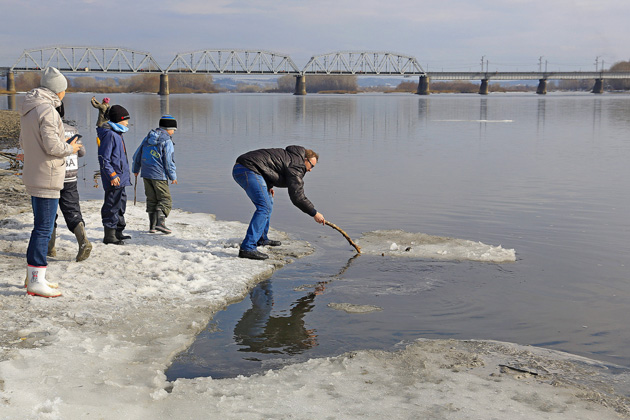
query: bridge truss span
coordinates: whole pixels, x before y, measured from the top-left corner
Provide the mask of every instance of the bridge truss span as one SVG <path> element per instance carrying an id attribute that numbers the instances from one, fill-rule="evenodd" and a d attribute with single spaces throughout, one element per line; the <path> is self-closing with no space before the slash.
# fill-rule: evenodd
<path id="1" fill-rule="evenodd" d="M 25 50 L 16 63 L 11 67 L 10 71 L 38 71 L 49 66 L 54 66 L 62 72 L 92 72 L 115 73 L 136 73 L 140 72 L 153 73 L 163 73 L 162 69 L 149 53 L 123 48 L 111 47 L 55 46 L 28 50 Z"/>
<path id="2" fill-rule="evenodd" d="M 287 55 L 275 52 L 259 50 L 220 49 L 202 50 L 184 53 L 179 53 L 167 68 L 165 73 L 191 73 L 214 74 L 255 74 L 262 75 L 293 74 L 297 75 L 300 71 L 291 58 Z"/>
<path id="3" fill-rule="evenodd" d="M 324 75 L 346 74 L 351 75 L 416 75 L 421 76 L 426 73 L 414 57 L 390 52 L 339 51 L 320 55 L 313 56 L 302 71 L 303 74 Z"/>

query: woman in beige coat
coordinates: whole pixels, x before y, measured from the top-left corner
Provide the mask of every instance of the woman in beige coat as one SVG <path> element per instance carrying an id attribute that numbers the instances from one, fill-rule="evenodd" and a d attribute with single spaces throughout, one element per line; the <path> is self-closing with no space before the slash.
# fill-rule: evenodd
<path id="1" fill-rule="evenodd" d="M 60 106 L 67 87 L 67 80 L 55 67 L 48 67 L 43 71 L 40 86 L 27 93 L 20 110 L 21 118 L 20 145 L 24 152 L 23 182 L 31 199 L 34 216 L 34 224 L 27 251 L 27 272 L 26 285 L 28 294 L 46 297 L 61 296 L 56 284 L 48 282 L 45 277 L 47 265 L 46 256 L 57 210 L 60 192 L 64 185 L 65 169 L 65 157 L 77 152 L 80 147 L 75 140 L 71 143 L 66 142 L 62 120 L 56 108 Z"/>

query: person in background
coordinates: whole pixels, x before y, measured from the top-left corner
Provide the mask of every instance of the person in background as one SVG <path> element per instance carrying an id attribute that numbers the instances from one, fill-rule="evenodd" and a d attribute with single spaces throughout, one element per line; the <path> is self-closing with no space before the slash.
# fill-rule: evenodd
<path id="1" fill-rule="evenodd" d="M 131 237 L 123 234 L 126 224 L 124 216 L 126 209 L 127 198 L 125 188 L 131 185 L 128 159 L 123 134 L 128 131 L 128 125 L 130 117 L 128 111 L 120 105 L 114 105 L 110 108 L 109 115 L 110 120 L 97 129 L 97 135 L 100 140 L 98 155 L 102 184 L 105 191 L 104 198 L 104 203 L 101 209 L 101 215 L 104 228 L 104 243 L 122 245 L 125 239 L 131 239 Z"/>
<path id="2" fill-rule="evenodd" d="M 260 149 L 248 152 L 238 157 L 233 168 L 233 178 L 244 190 L 256 208 L 245 237 L 240 246 L 239 257 L 260 260 L 267 259 L 268 255 L 257 250 L 257 246 L 277 246 L 281 245 L 280 241 L 270 240 L 268 236 L 270 217 L 273 207 L 274 187 L 287 188 L 292 203 L 305 213 L 309 214 L 318 223 L 324 224 L 325 220 L 323 215 L 317 211 L 313 205 L 304 195 L 303 182 L 304 175 L 312 170 L 318 162 L 319 155 L 313 151 L 300 146 L 293 145 L 285 148 Z"/>
<path id="3" fill-rule="evenodd" d="M 91 99 L 91 103 L 93 107 L 99 109 L 98 121 L 97 119 L 96 127 L 100 127 L 104 124 L 110 119 L 108 114 L 110 106 L 109 101 L 110 103 L 110 98 L 104 97 L 102 103 L 98 102 L 94 96 Z"/>
<path id="4" fill-rule="evenodd" d="M 86 152 L 76 128 L 64 122 L 65 137 L 72 139 L 77 136 L 76 143 L 80 145 L 78 153 L 70 155 L 66 157 L 66 162 L 64 186 L 60 193 L 59 206 L 67 226 L 70 231 L 75 234 L 79 248 L 76 258 L 77 263 L 88 258 L 91 252 L 92 246 L 87 238 L 85 230 L 85 223 L 82 217 L 77 183 L 78 165 L 78 158 L 84 156 Z M 47 256 L 56 257 L 56 252 L 55 245 L 56 241 L 57 219 L 58 215 L 56 213 L 53 231 L 49 242 Z M 64 109 L 63 104 L 57 110 L 62 118 L 64 117 Z"/>
<path id="5" fill-rule="evenodd" d="M 67 144 L 62 119 L 56 108 L 61 106 L 68 85 L 65 77 L 55 67 L 48 67 L 43 70 L 39 87 L 27 92 L 20 110 L 20 146 L 24 152 L 23 182 L 27 192 L 31 197 L 34 219 L 34 224 L 27 250 L 27 275 L 25 283 L 28 295 L 47 297 L 61 296 L 58 285 L 46 279 L 48 244 L 52 233 L 61 191 L 64 185 L 65 169 L 65 156 L 77 153 L 80 147 L 75 139 Z"/>
<path id="6" fill-rule="evenodd" d="M 162 116 L 159 121 L 159 127 L 150 131 L 137 149 L 133 157 L 132 171 L 136 178 L 140 172 L 143 179 L 146 198 L 146 210 L 149 216 L 149 233 L 155 233 L 159 231 L 168 235 L 172 231 L 166 227 L 165 222 L 172 208 L 172 200 L 169 187 L 169 179 L 172 184 L 178 184 L 174 156 L 174 144 L 171 137 L 177 129 L 177 122 L 173 116 L 167 114 Z"/>

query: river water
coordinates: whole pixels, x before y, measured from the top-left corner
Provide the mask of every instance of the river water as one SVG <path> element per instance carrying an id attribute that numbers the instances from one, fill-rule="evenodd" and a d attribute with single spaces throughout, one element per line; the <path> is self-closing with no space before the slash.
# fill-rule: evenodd
<path id="1" fill-rule="evenodd" d="M 337 231 L 319 225 L 291 205 L 285 190 L 278 189 L 271 226 L 311 243 L 317 252 L 276 272 L 245 299 L 217 315 L 187 353 L 179 356 L 168 373 L 170 379 L 206 375 L 221 377 L 248 374 L 292 362 L 364 348 L 392 349 L 416 338 L 494 339 L 551 348 L 630 367 L 630 329 L 627 318 L 630 295 L 630 200 L 628 196 L 630 148 L 630 95 L 553 93 L 542 97 L 530 93 L 478 95 L 444 94 L 424 97 L 408 94 L 311 95 L 252 94 L 172 95 L 167 99 L 145 94 L 111 95 L 112 102 L 124 105 L 132 115 L 130 132 L 125 136 L 130 156 L 149 129 L 155 126 L 161 114 L 168 111 L 178 119 L 179 128 L 174 136 L 179 183 L 171 188 L 176 208 L 216 214 L 219 219 L 249 222 L 254 207 L 231 177 L 231 168 L 237 155 L 258 148 L 302 145 L 321 153 L 317 167 L 305 177 L 306 193 L 319 211 L 357 240 L 363 232 L 390 229 L 472 240 L 516 250 L 516 262 L 502 264 L 360 255 L 354 259 L 354 251 Z M 80 194 L 83 199 L 102 199 L 102 191 L 94 187 L 93 172 L 98 169 L 94 140 L 97 111 L 89 105 L 90 94 L 69 94 L 65 100 L 67 117 L 76 121 L 89 149 L 81 171 Z M 339 311 L 340 304 L 369 305 L 382 310 L 358 314 Z M 138 199 L 145 199 L 139 185 Z"/>

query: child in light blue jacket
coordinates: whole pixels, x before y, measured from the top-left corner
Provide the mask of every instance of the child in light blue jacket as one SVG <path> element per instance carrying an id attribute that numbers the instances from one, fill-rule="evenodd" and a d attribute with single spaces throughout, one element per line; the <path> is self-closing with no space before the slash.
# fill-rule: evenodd
<path id="1" fill-rule="evenodd" d="M 172 200 L 169 187 L 169 179 L 172 184 L 178 184 L 177 179 L 174 155 L 174 144 L 172 140 L 172 136 L 177 128 L 177 123 L 174 117 L 170 115 L 163 115 L 160 120 L 158 128 L 151 130 L 143 140 L 134 154 L 132 171 L 137 179 L 139 172 L 144 182 L 146 201 L 146 210 L 149 215 L 150 227 L 149 232 L 154 234 L 158 231 L 167 234 L 172 232 L 165 226 L 165 220 L 168 216 L 172 207 Z"/>

